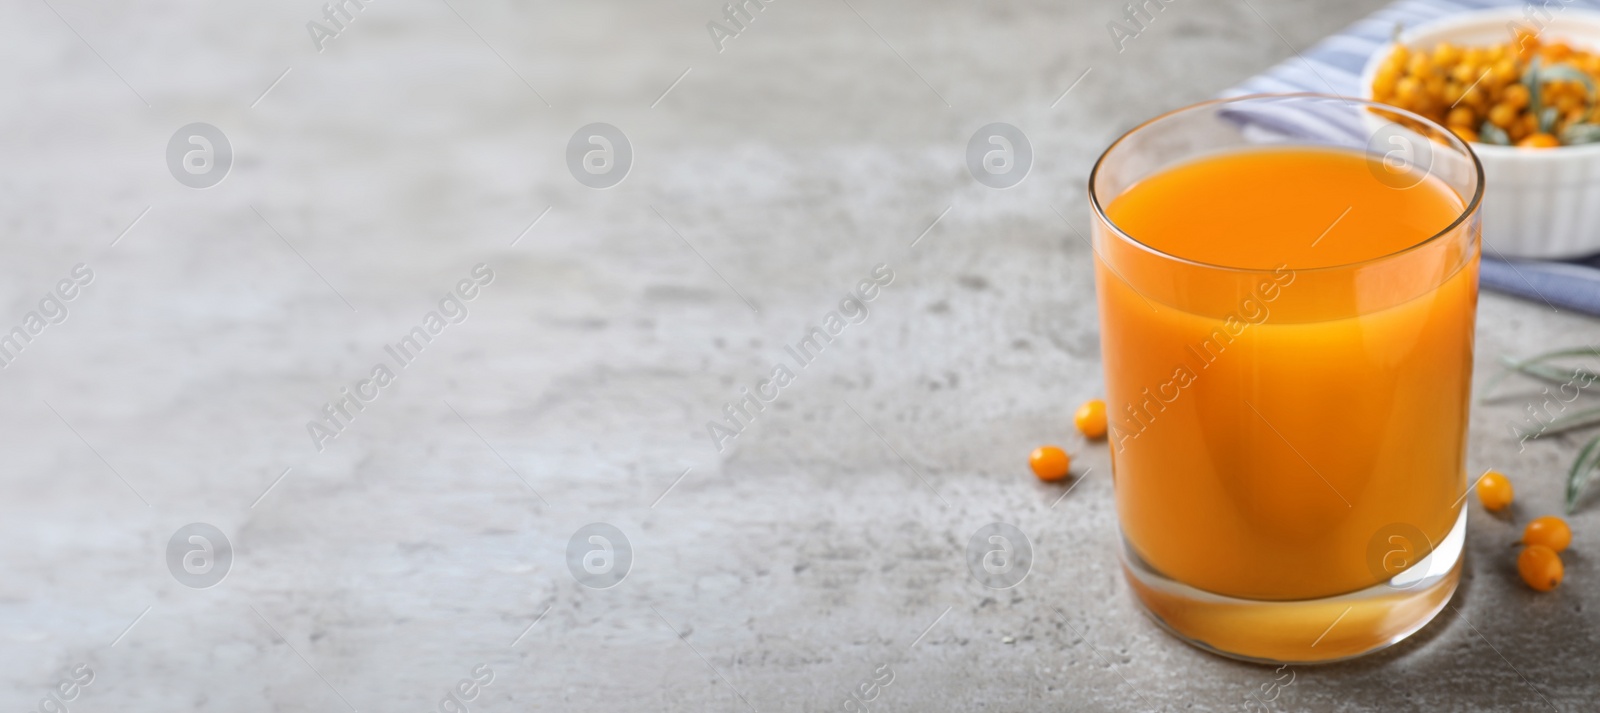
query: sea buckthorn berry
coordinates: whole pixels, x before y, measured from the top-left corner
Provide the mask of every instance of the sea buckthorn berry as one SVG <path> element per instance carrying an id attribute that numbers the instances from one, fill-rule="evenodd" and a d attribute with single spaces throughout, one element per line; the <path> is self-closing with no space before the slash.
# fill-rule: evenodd
<path id="1" fill-rule="evenodd" d="M 1540 49 L 1540 41 L 1537 34 L 1523 32 L 1516 35 L 1514 41 L 1514 45 L 1510 50 L 1518 59 L 1528 59 L 1535 55 Z"/>
<path id="2" fill-rule="evenodd" d="M 1528 135 L 1539 133 L 1538 128 L 1538 118 L 1531 113 L 1523 113 L 1517 120 L 1517 125 Z"/>
<path id="3" fill-rule="evenodd" d="M 1399 75 L 1398 71 L 1386 69 L 1380 69 L 1374 78 L 1373 88 L 1375 96 L 1386 98 L 1394 92 L 1399 79 Z"/>
<path id="4" fill-rule="evenodd" d="M 1031 469 L 1040 480 L 1051 482 L 1061 480 L 1068 475 L 1070 467 L 1070 458 L 1067 453 L 1057 446 L 1044 446 L 1035 449 L 1030 455 L 1029 462 Z"/>
<path id="5" fill-rule="evenodd" d="M 1443 67 L 1447 67 L 1455 65 L 1461 58 L 1463 53 L 1461 49 L 1454 45 L 1449 43 L 1440 43 L 1434 50 L 1432 59 L 1434 64 Z"/>
<path id="6" fill-rule="evenodd" d="M 1475 489 L 1482 505 L 1488 510 L 1495 511 L 1503 509 L 1513 501 L 1514 493 L 1511 483 L 1503 474 L 1497 471 L 1489 470 L 1479 480 Z"/>
<path id="7" fill-rule="evenodd" d="M 1534 133 L 1517 142 L 1517 146 L 1523 148 L 1552 148 L 1560 146 L 1559 139 L 1552 135 L 1544 133 Z"/>
<path id="8" fill-rule="evenodd" d="M 1516 79 L 1518 75 L 1517 66 L 1516 62 L 1510 58 L 1504 58 L 1497 61 L 1494 65 L 1492 71 L 1492 76 L 1503 83 L 1508 83 Z"/>
<path id="9" fill-rule="evenodd" d="M 1449 127 L 1450 131 L 1464 142 L 1475 142 L 1479 141 L 1479 137 L 1476 131 L 1471 128 L 1453 125 Z"/>
<path id="10" fill-rule="evenodd" d="M 1520 576 L 1526 584 L 1537 591 L 1549 591 L 1559 585 L 1563 578 L 1564 568 L 1558 554 L 1549 548 L 1541 545 L 1532 545 L 1524 548 L 1518 557 L 1517 568 Z"/>
<path id="11" fill-rule="evenodd" d="M 1091 439 L 1098 439 L 1106 434 L 1107 426 L 1106 406 L 1102 400 L 1094 399 L 1085 402 L 1077 410 L 1074 416 L 1074 424 L 1083 435 Z"/>
<path id="12" fill-rule="evenodd" d="M 1508 104 L 1502 102 L 1493 106 L 1489 111 L 1487 117 L 1492 124 L 1503 129 L 1509 129 L 1517 119 L 1517 110 Z"/>
<path id="13" fill-rule="evenodd" d="M 1571 532 L 1567 524 L 1561 518 L 1554 516 L 1543 516 L 1533 520 L 1526 526 L 1522 538 L 1522 545 L 1540 545 L 1558 553 L 1566 549 L 1571 540 Z"/>
<path id="14" fill-rule="evenodd" d="M 1418 80 L 1412 77 L 1405 77 L 1398 80 L 1395 87 L 1395 97 L 1400 100 L 1410 102 L 1414 101 L 1420 96 L 1421 84 Z"/>
<path id="15" fill-rule="evenodd" d="M 1529 90 L 1525 85 L 1519 84 L 1515 84 L 1505 88 L 1501 96 L 1501 102 L 1515 109 L 1521 109 L 1527 107 L 1530 100 L 1530 94 Z"/>
<path id="16" fill-rule="evenodd" d="M 1446 122 L 1447 126 L 1461 126 L 1466 128 L 1470 128 L 1474 126 L 1476 122 L 1476 118 L 1470 108 L 1461 106 L 1457 106 L 1448 113 Z"/>
<path id="17" fill-rule="evenodd" d="M 1419 52 L 1410 59 L 1408 63 L 1407 68 L 1410 74 L 1418 76 L 1422 76 L 1430 74 L 1433 69 L 1433 63 L 1431 59 L 1427 54 Z"/>

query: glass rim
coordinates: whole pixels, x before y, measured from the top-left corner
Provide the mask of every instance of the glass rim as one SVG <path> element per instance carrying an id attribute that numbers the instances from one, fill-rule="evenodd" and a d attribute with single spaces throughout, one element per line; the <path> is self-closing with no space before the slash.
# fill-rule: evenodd
<path id="1" fill-rule="evenodd" d="M 1389 253 L 1348 263 L 1311 268 L 1294 268 L 1296 273 L 1354 269 L 1394 259 L 1429 246 L 1455 231 L 1479 209 L 1484 193 L 1484 171 L 1480 160 L 1469 144 L 1437 122 L 1405 109 L 1382 103 L 1358 98 L 1315 92 L 1293 92 L 1289 93 L 1259 93 L 1212 99 L 1187 105 L 1161 113 L 1140 123 L 1119 136 L 1097 158 L 1089 176 L 1087 187 L 1090 206 L 1099 221 L 1120 239 L 1159 258 L 1213 270 L 1254 274 L 1270 274 L 1274 270 L 1214 264 L 1175 255 L 1153 247 L 1128 234 L 1107 215 L 1096 191 L 1096 181 L 1108 157 L 1126 140 L 1155 123 L 1180 114 L 1211 106 L 1257 100 L 1306 99 L 1330 100 L 1376 108 L 1414 120 L 1448 138 L 1450 147 L 1457 148 L 1471 160 L 1476 181 L 1473 195 L 1452 222 L 1438 232 L 1416 243 Z"/>

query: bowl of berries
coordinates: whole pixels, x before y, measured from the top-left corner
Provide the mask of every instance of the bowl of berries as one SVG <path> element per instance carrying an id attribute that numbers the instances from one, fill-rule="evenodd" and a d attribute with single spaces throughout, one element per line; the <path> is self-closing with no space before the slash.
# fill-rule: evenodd
<path id="1" fill-rule="evenodd" d="M 1397 28 L 1393 41 L 1373 54 L 1360 81 L 1367 99 L 1399 107 L 1434 120 L 1471 145 L 1483 167 L 1486 182 L 1482 210 L 1486 252 L 1495 256 L 1533 258 L 1570 258 L 1600 252 L 1600 48 L 1600 13 L 1569 7 L 1555 10 L 1546 18 L 1524 16 L 1521 6 L 1460 14 L 1413 28 Z"/>

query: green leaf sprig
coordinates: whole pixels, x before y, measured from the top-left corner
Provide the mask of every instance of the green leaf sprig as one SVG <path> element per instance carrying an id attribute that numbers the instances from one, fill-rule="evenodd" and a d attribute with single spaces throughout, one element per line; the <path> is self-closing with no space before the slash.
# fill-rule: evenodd
<path id="1" fill-rule="evenodd" d="M 1566 502 L 1566 514 L 1571 515 L 1584 488 L 1591 479 L 1596 470 L 1600 470 L 1600 435 L 1597 435 L 1585 444 L 1569 470 L 1565 496 Z"/>
<path id="2" fill-rule="evenodd" d="M 1600 382 L 1600 374 L 1584 367 L 1564 368 L 1554 363 L 1560 360 L 1583 356 L 1600 357 L 1600 347 L 1581 347 L 1550 351 L 1522 359 L 1501 358 L 1502 371 L 1487 382 L 1478 401 L 1483 402 L 1505 378 L 1514 373 L 1550 383 L 1565 385 L 1581 382 L 1581 388 Z M 1600 469 L 1600 434 L 1596 434 L 1583 445 L 1568 472 L 1565 496 L 1566 511 L 1570 516 L 1585 488 Z M 1523 438 L 1540 438 L 1589 426 L 1600 425 L 1600 407 L 1589 407 L 1566 413 L 1543 424 L 1538 429 L 1519 431 L 1517 435 Z"/>

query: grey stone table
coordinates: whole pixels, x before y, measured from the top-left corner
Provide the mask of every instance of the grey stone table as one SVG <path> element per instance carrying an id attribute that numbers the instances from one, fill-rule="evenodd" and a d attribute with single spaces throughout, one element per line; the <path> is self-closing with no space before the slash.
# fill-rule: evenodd
<path id="1" fill-rule="evenodd" d="M 746 22 L 714 1 L 552 3 L 411 0 L 212 3 L 48 1 L 3 7 L 0 331 L 31 323 L 36 332 L 1 369 L 0 706 L 29 711 L 61 683 L 71 711 L 400 711 L 443 710 L 840 710 L 860 682 L 884 680 L 872 710 L 1226 710 L 1244 708 L 1276 672 L 1207 655 L 1165 635 L 1137 611 L 1120 576 L 1105 446 L 1073 443 L 1083 477 L 1060 487 L 1036 483 L 1023 464 L 1033 445 L 1067 439 L 1072 405 L 1101 391 L 1089 252 L 1064 223 L 1087 228 L 1083 183 L 1097 150 L 1140 119 L 1210 95 L 1375 9 L 1375 1 L 1174 0 L 1118 48 L 1106 26 L 1125 12 L 1113 2 L 773 0 Z M 1515 580 L 1510 545 L 1526 518 L 1556 510 L 1574 439 L 1518 445 L 1509 432 L 1531 389 L 1475 412 L 1470 465 L 1511 471 L 1520 497 L 1509 519 L 1471 511 L 1468 576 L 1453 608 L 1413 640 L 1364 661 L 1300 669 L 1269 705 L 1280 710 L 1592 710 L 1596 702 L 1600 508 L 1579 513 L 1564 587 L 1538 596 Z M 1487 294 L 1481 303 L 1480 377 L 1498 355 L 1600 339 L 1598 322 Z M 887 284 L 742 432 L 714 439 L 706 424 L 762 381 L 875 270 Z M 988 591 L 967 574 L 962 548 L 977 527 L 1001 519 L 1023 528 L 1036 547 L 1031 573 L 1016 589 Z M 1007 191 L 978 185 L 965 168 L 967 138 L 990 121 L 1019 126 L 1035 150 L 1031 173 Z M 603 191 L 580 184 L 568 164 L 568 139 L 592 121 L 617 126 L 633 155 L 624 181 Z M 608 523 L 632 544 L 626 579 L 605 590 L 579 584 L 567 560 L 568 540 L 588 523 Z M 211 562 L 168 560 L 168 542 L 189 522 L 213 526 Z M 577 153 L 607 183 L 625 157 Z"/>

